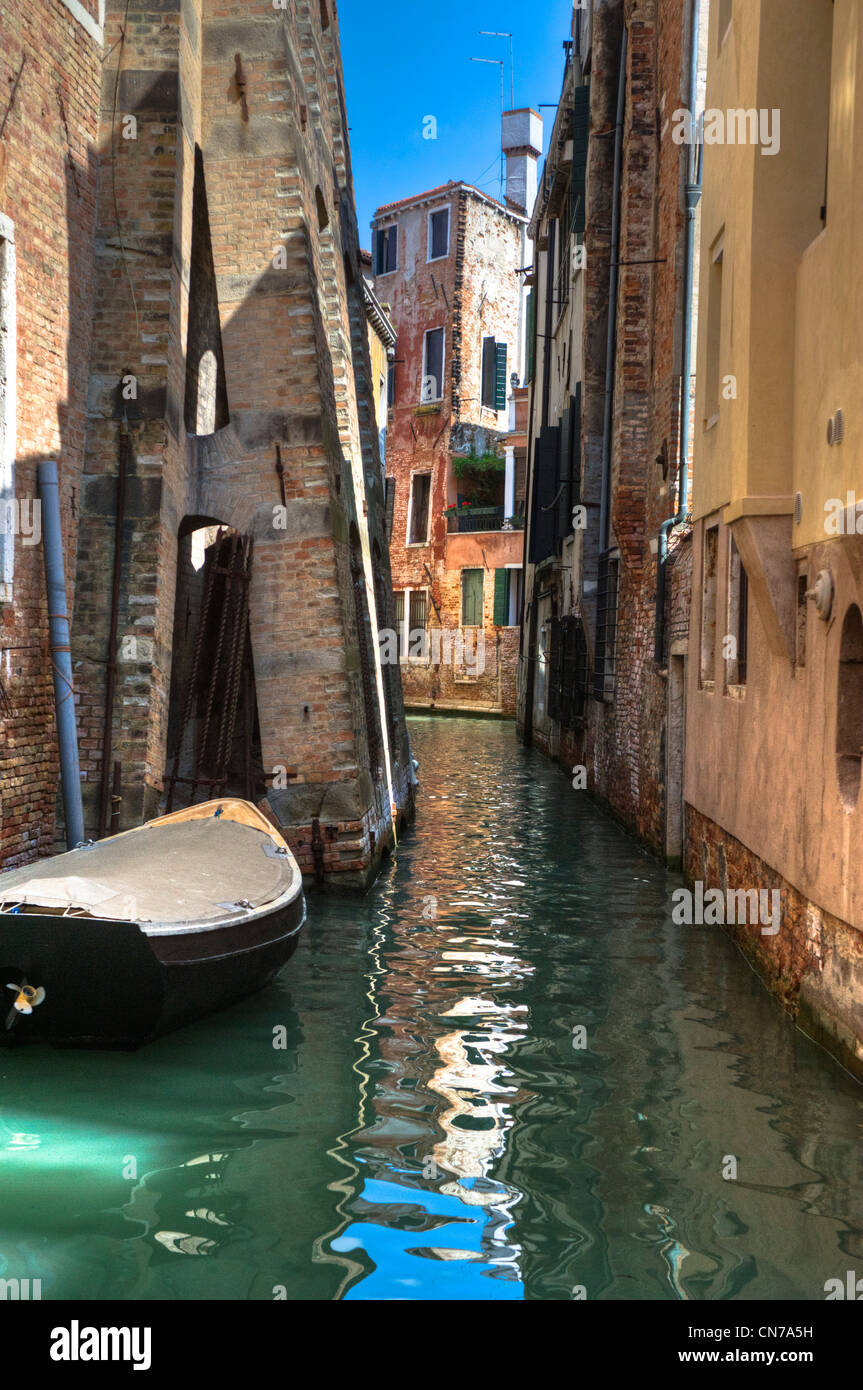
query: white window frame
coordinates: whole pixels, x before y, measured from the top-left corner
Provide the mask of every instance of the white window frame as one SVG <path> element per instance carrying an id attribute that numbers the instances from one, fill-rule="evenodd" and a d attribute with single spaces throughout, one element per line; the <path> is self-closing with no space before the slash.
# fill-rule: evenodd
<path id="1" fill-rule="evenodd" d="M 432 505 L 432 469 L 418 469 L 411 472 L 405 544 L 407 548 L 415 548 L 429 545 Z M 429 501 L 427 518 L 426 537 L 425 541 L 410 541 L 412 526 L 414 499 L 414 479 L 419 476 L 425 476 L 429 478 Z"/>
<path id="2" fill-rule="evenodd" d="M 446 371 L 446 325 L 437 325 L 425 330 L 423 337 L 420 404 L 436 404 L 442 402 L 444 398 L 444 383 Z M 434 332 L 442 332 L 441 378 L 438 384 L 439 394 L 434 397 L 425 398 L 423 394 L 423 384 L 429 374 L 427 370 L 427 340 L 429 335 Z"/>
<path id="3" fill-rule="evenodd" d="M 0 214 L 0 374 L 5 380 L 5 392 L 2 399 L 2 435 L 0 439 L 0 526 L 8 530 L 0 553 L 0 602 L 11 602 L 13 589 L 15 541 L 11 518 L 7 516 L 7 504 L 11 504 L 15 496 L 15 460 L 16 456 L 17 392 L 16 264 L 14 224 L 7 216 Z"/>
<path id="4" fill-rule="evenodd" d="M 451 242 L 451 205 L 429 210 L 427 221 L 427 263 L 433 263 L 449 258 Z M 445 253 L 436 257 L 432 255 L 432 220 L 434 216 L 446 211 L 447 217 L 447 243 Z"/>

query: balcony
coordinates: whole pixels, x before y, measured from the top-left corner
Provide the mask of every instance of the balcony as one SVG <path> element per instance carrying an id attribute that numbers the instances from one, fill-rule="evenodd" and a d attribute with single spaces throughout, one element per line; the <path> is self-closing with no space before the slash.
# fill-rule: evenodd
<path id="1" fill-rule="evenodd" d="M 521 530 L 524 528 L 524 514 L 506 517 L 504 505 L 484 505 L 465 504 L 446 508 L 444 512 L 447 522 L 447 534 L 463 534 L 479 532 Z"/>

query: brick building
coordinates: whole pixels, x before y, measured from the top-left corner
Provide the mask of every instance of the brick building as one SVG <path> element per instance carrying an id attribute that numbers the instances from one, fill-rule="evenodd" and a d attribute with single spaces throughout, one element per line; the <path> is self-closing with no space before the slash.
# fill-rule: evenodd
<path id="1" fill-rule="evenodd" d="M 396 359 L 390 374 L 387 467 L 392 515 L 390 553 L 396 602 L 396 633 L 390 653 L 400 660 L 406 704 L 411 707 L 514 715 L 523 550 L 525 441 L 512 432 L 525 369 L 527 301 L 521 270 L 529 260 L 526 210 L 533 197 L 543 129 L 535 111 L 523 110 L 503 114 L 503 143 L 507 159 L 506 204 L 458 181 L 378 209 L 374 221 L 375 291 L 389 302 L 398 337 Z"/>
<path id="2" fill-rule="evenodd" d="M 690 549 L 681 480 L 690 476 L 686 441 L 691 395 L 684 385 L 687 316 L 694 335 L 696 307 L 686 281 L 697 248 L 697 189 L 689 196 L 691 148 L 673 141 L 671 114 L 690 105 L 692 10 L 675 0 L 597 0 L 586 9 L 575 6 L 560 103 L 530 230 L 535 241 L 536 347 L 530 410 L 531 459 L 525 608 L 520 661 L 519 726 L 524 739 L 541 747 L 621 819 L 672 860 L 682 857 L 683 675 L 678 663 L 685 648 Z M 686 251 L 689 215 L 693 246 Z"/>
<path id="3" fill-rule="evenodd" d="M 0 5 L 0 29 L 3 35 L 0 138 L 0 488 L 0 866 L 11 868 L 53 848 L 58 764 L 36 468 L 41 460 L 59 459 L 67 579 L 73 574 L 84 454 L 88 358 L 92 319 L 97 171 L 96 148 L 103 48 L 102 5 L 94 0 L 4 0 Z"/>
<path id="4" fill-rule="evenodd" d="M 223 792 L 245 795 L 263 805 L 283 829 L 305 871 L 366 882 L 412 804 L 410 757 L 397 671 L 382 667 L 373 634 L 391 618 L 383 489 L 362 270 L 357 236 L 335 6 L 328 0 L 219 4 L 198 0 L 149 7 L 109 2 L 87 105 L 90 164 L 99 168 L 98 203 L 86 232 L 95 271 L 82 321 L 91 329 L 82 476 L 75 478 L 73 652 L 87 833 L 108 827 L 115 764 L 119 764 L 120 826 L 134 824 L 165 807 Z M 47 804 L 42 810 L 42 847 L 51 840 Z"/>

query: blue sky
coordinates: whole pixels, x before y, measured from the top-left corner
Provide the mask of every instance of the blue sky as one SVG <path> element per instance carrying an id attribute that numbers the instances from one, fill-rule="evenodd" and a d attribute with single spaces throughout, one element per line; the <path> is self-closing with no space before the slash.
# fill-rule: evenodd
<path id="1" fill-rule="evenodd" d="M 557 102 L 564 65 L 563 40 L 569 38 L 572 0 L 536 0 L 530 5 L 509 0 L 436 0 L 340 0 L 338 9 L 361 245 L 370 248 L 369 223 L 376 207 L 459 178 L 478 185 L 493 196 L 499 196 L 500 120 L 500 68 L 470 62 L 471 57 L 504 59 L 504 108 L 510 107 L 509 39 L 481 37 L 480 29 L 514 32 L 515 107 Z M 423 120 L 427 115 L 437 118 L 437 140 L 423 139 Z M 555 111 L 542 109 L 547 137 Z"/>

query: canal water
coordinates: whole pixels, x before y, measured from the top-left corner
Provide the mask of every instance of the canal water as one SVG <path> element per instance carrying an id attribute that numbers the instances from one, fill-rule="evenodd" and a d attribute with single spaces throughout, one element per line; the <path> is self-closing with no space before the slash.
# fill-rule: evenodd
<path id="1" fill-rule="evenodd" d="M 825 1280 L 863 1272 L 862 1088 L 796 1030 L 719 928 L 673 926 L 670 895 L 681 879 L 666 872 L 539 755 L 520 749 L 511 725 L 492 721 L 415 719 L 410 725 L 422 783 L 418 819 L 387 871 L 364 899 L 313 892 L 308 929 L 293 961 L 269 990 L 243 1005 L 133 1054 L 95 1054 L 22 1047 L 0 1054 L 0 1277 L 42 1279 L 42 1299 L 670 1299 L 823 1299 Z M 93 991 L 111 990 L 111 978 L 93 978 Z"/>

